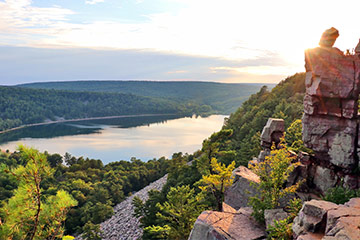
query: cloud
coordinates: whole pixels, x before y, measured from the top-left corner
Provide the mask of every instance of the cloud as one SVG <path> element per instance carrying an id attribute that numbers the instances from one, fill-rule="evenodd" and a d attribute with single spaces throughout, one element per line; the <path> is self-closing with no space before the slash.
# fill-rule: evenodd
<path id="1" fill-rule="evenodd" d="M 256 82 L 256 77 L 263 82 L 277 82 L 283 79 L 287 74 L 280 76 L 274 73 L 254 74 L 250 75 L 240 70 L 243 68 L 256 67 L 260 69 L 263 67 L 280 67 L 277 55 L 269 55 L 264 58 L 258 58 L 257 60 L 241 61 L 230 60 L 222 58 L 210 57 L 204 57 L 144 50 L 99 50 L 79 48 L 65 49 L 55 49 L 20 47 L 8 47 L 2 46 L 0 52 L 0 85 L 10 85 L 29 82 L 39 81 L 62 80 L 145 80 L 206 81 L 229 82 Z"/>
<path id="2" fill-rule="evenodd" d="M 53 7 L 43 8 L 31 6 L 32 0 L 5 0 L 4 2 L 0 2 L 0 34 L 3 36 L 0 44 L 13 44 L 15 43 L 26 44 L 35 39 L 39 39 L 39 35 L 46 35 L 48 36 L 55 31 L 59 32 L 60 29 L 57 28 L 58 23 L 67 21 L 67 16 L 75 13 L 73 11 L 59 7 Z M 5 36 L 8 40 L 4 42 Z"/>
<path id="3" fill-rule="evenodd" d="M 90 5 L 94 5 L 95 4 L 104 2 L 106 0 L 86 0 L 85 3 Z"/>

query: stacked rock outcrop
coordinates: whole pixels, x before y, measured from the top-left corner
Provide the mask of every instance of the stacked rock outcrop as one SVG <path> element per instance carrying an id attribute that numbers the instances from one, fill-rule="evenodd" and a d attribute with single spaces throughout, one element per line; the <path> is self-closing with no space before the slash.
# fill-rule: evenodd
<path id="1" fill-rule="evenodd" d="M 321 172 L 324 179 L 321 181 L 327 181 L 336 184 L 342 179 L 346 178 L 351 181 L 351 188 L 358 188 L 358 178 L 352 174 L 354 169 L 358 167 L 359 161 L 358 150 L 359 142 L 358 106 L 360 75 L 360 61 L 358 56 L 354 55 L 345 55 L 339 49 L 332 47 L 338 35 L 337 30 L 333 28 L 328 30 L 323 34 L 323 38 L 320 42 L 320 47 L 306 50 L 305 55 L 306 81 L 305 79 L 306 93 L 304 100 L 303 131 L 303 139 L 305 146 L 313 150 L 315 154 L 317 168 L 314 172 Z"/>
<path id="2" fill-rule="evenodd" d="M 269 118 L 265 126 L 262 131 L 260 138 L 261 142 L 261 146 L 263 149 L 260 153 L 257 160 L 261 162 L 262 161 L 264 161 L 266 156 L 270 155 L 271 148 L 274 143 L 276 147 L 277 147 L 280 142 L 281 137 L 283 137 L 285 129 L 284 121 L 283 119 Z"/>

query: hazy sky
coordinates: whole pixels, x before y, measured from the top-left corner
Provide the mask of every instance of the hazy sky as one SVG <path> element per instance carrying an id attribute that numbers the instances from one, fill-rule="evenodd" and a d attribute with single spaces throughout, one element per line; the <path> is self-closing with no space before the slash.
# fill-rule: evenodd
<path id="1" fill-rule="evenodd" d="M 359 17 L 360 1 L 304 0 L 246 0 L 108 0 L 0 0 L 0 84 L 8 85 L 12 84 L 37 81 L 91 79 L 135 79 L 158 80 L 200 80 L 224 82 L 277 82 L 285 77 L 304 70 L 303 52 L 307 48 L 316 47 L 322 33 L 326 28 L 335 27 L 341 32 L 335 45 L 342 50 L 355 47 L 360 37 L 360 26 Z"/>

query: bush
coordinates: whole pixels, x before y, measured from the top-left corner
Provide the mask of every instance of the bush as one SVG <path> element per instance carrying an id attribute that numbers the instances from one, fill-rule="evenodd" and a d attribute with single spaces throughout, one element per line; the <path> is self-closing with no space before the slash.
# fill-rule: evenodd
<path id="1" fill-rule="evenodd" d="M 352 190 L 348 188 L 338 186 L 328 190 L 323 198 L 323 200 L 329 201 L 338 204 L 343 204 L 350 200 L 352 198 L 356 197 L 360 197 L 360 190 Z"/>
<path id="2" fill-rule="evenodd" d="M 250 199 L 249 203 L 253 208 L 253 215 L 256 220 L 263 223 L 264 221 L 264 211 L 267 209 L 273 209 L 279 207 L 279 201 L 286 196 L 296 191 L 302 182 L 298 182 L 298 183 L 292 186 L 288 187 L 284 187 L 284 184 L 287 180 L 290 174 L 299 163 L 292 163 L 295 157 L 292 157 L 287 149 L 286 145 L 284 144 L 284 140 L 283 138 L 280 144 L 280 149 L 275 149 L 275 146 L 273 146 L 270 156 L 266 157 L 265 161 L 250 167 L 256 175 L 257 174 L 260 178 L 260 183 L 256 187 L 260 194 L 257 196 L 248 198 Z"/>

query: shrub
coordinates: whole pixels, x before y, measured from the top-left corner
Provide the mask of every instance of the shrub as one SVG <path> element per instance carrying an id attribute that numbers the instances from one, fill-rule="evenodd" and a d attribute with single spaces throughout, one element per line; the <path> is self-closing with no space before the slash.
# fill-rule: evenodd
<path id="1" fill-rule="evenodd" d="M 302 182 L 298 182 L 298 183 L 292 186 L 288 187 L 284 187 L 284 184 L 287 180 L 290 174 L 299 163 L 291 163 L 296 158 L 291 156 L 284 142 L 283 138 L 280 144 L 280 149 L 276 149 L 274 145 L 270 155 L 266 157 L 264 162 L 261 162 L 250 167 L 256 175 L 257 174 L 260 178 L 260 183 L 255 187 L 259 190 L 259 195 L 254 197 L 249 198 L 249 203 L 253 208 L 253 215 L 256 220 L 260 222 L 264 222 L 264 211 L 267 209 L 273 209 L 279 206 L 279 201 L 283 198 L 289 194 L 294 193 L 298 188 Z"/>
<path id="2" fill-rule="evenodd" d="M 339 186 L 338 186 L 328 190 L 323 198 L 323 200 L 329 201 L 338 204 L 343 204 L 350 200 L 352 198 L 356 197 L 360 197 L 360 190 L 351 190 L 351 189 Z"/>

